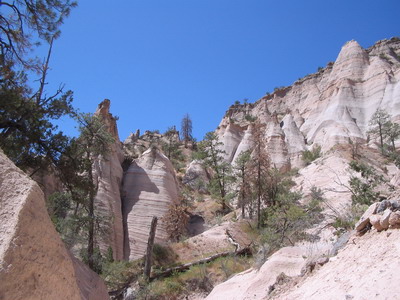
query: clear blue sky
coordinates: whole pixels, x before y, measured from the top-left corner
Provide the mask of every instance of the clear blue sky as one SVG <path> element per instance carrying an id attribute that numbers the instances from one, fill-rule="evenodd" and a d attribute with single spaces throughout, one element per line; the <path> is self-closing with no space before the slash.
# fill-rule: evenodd
<path id="1" fill-rule="evenodd" d="M 60 83 L 66 83 L 66 88 L 74 91 L 74 105 L 84 112 L 94 112 L 99 102 L 106 98 L 111 99 L 111 112 L 119 117 L 118 128 L 122 140 L 139 128 L 143 133 L 145 129 L 165 131 L 168 126 L 175 125 L 180 129 L 180 121 L 185 113 L 189 113 L 193 121 L 193 134 L 200 141 L 206 132 L 216 128 L 225 112 L 234 101 L 248 98 L 252 103 L 277 86 L 289 85 L 299 78 L 316 71 L 318 67 L 336 59 L 342 45 L 348 40 L 355 39 L 364 47 L 368 47 L 378 40 L 400 35 L 400 0 L 392 0 L 204 0 L 125 0 L 107 1 L 81 0 L 61 28 L 62 34 L 54 45 L 49 78 L 49 91 Z M 74 123 L 65 121 L 59 125 L 66 133 L 73 134 Z"/>

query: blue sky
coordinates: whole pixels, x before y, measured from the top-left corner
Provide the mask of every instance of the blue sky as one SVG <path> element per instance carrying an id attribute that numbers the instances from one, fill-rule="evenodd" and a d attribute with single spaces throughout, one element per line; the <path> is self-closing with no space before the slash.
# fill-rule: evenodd
<path id="1" fill-rule="evenodd" d="M 192 119 L 194 136 L 200 141 L 205 133 L 216 128 L 228 107 L 236 101 L 248 98 L 252 103 L 278 86 L 290 85 L 299 78 L 316 71 L 318 67 L 335 60 L 343 44 L 348 40 L 355 39 L 364 47 L 368 47 L 378 40 L 400 35 L 400 1 L 396 0 L 273 0 L 123 0 L 107 1 L 81 0 L 61 28 L 63 34 L 54 44 L 48 88 L 49 93 L 62 82 L 74 92 L 74 105 L 84 112 L 94 112 L 99 102 L 106 98 L 111 99 L 111 112 L 119 117 L 118 128 L 122 140 L 137 129 L 165 131 L 168 126 L 175 125 L 179 128 L 182 117 L 188 112 Z M 68 134 L 75 134 L 73 122 L 66 120 L 60 123 L 60 128 Z"/>

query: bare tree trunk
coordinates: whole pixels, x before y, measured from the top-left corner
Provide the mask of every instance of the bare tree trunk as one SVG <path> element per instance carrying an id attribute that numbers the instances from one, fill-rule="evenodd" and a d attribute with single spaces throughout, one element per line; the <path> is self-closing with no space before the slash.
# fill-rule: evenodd
<path id="1" fill-rule="evenodd" d="M 88 245 L 87 249 L 88 255 L 88 265 L 93 271 L 94 267 L 94 221 L 95 223 L 94 216 L 94 201 L 95 193 L 93 185 L 93 170 L 91 166 L 88 170 L 89 179 L 90 185 L 89 195 L 88 212 L 89 222 L 88 227 Z M 88 160 L 90 160 L 90 152 L 87 152 L 86 155 Z"/>
<path id="2" fill-rule="evenodd" d="M 150 275 L 152 263 L 152 255 L 156 230 L 157 222 L 157 217 L 153 216 L 151 224 L 146 253 L 145 259 L 144 276 L 148 279 L 150 279 Z"/>
<path id="3" fill-rule="evenodd" d="M 170 275 L 174 272 L 181 272 L 187 270 L 191 267 L 196 265 L 208 263 L 218 258 L 223 257 L 230 256 L 228 255 L 236 256 L 244 254 L 251 254 L 251 250 L 249 246 L 241 249 L 237 251 L 229 251 L 218 253 L 208 257 L 200 259 L 200 260 L 180 265 L 170 268 L 169 268 L 162 272 L 156 274 L 151 278 L 152 280 L 157 278 L 169 276 Z"/>
<path id="4" fill-rule="evenodd" d="M 379 123 L 378 125 L 379 127 L 380 143 L 381 147 L 381 151 L 382 155 L 384 154 L 384 150 L 383 137 L 383 131 L 382 124 Z"/>

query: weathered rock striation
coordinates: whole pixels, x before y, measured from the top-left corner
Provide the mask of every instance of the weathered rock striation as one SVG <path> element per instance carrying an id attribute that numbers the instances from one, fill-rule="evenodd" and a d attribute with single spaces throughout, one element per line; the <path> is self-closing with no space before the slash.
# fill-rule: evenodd
<path id="1" fill-rule="evenodd" d="M 0 272 L 0 299 L 26 300 L 47 299 L 108 299 L 106 287 L 100 277 L 74 258 L 64 246 L 49 217 L 46 210 L 44 196 L 38 185 L 15 166 L 4 154 L 0 152 Z"/>
<path id="2" fill-rule="evenodd" d="M 145 254 L 152 216 L 162 218 L 167 211 L 170 205 L 179 201 L 178 186 L 173 166 L 166 156 L 158 150 L 154 148 L 150 148 L 131 164 L 124 177 L 123 188 L 123 212 L 125 231 L 124 258 L 129 259 L 136 259 L 141 257 Z M 166 242 L 167 238 L 167 233 L 162 221 L 157 224 L 155 243 L 161 243 Z"/>
<path id="3" fill-rule="evenodd" d="M 278 168 L 285 167 L 289 164 L 296 167 L 301 166 L 300 154 L 306 148 L 316 144 L 321 145 L 324 152 L 339 143 L 348 143 L 349 139 L 358 140 L 367 140 L 368 122 L 375 111 L 380 108 L 389 112 L 395 121 L 400 121 L 400 41 L 397 37 L 392 39 L 380 41 L 368 49 L 364 49 L 355 41 L 346 42 L 334 63 L 330 63 L 324 68 L 295 82 L 292 86 L 277 89 L 274 93 L 267 95 L 253 104 L 234 105 L 230 107 L 216 131 L 224 145 L 224 149 L 227 153 L 226 158 L 231 163 L 243 148 L 242 143 L 248 144 L 251 139 L 246 133 L 252 118 L 257 118 L 261 123 L 265 123 L 269 129 L 265 135 L 271 158 Z"/>
<path id="4" fill-rule="evenodd" d="M 123 259 L 123 243 L 124 239 L 121 200 L 121 194 L 123 171 L 121 165 L 124 159 L 121 142 L 120 142 L 115 118 L 109 112 L 111 102 L 107 99 L 100 103 L 95 115 L 101 116 L 109 132 L 115 139 L 115 143 L 112 144 L 107 154 L 99 158 L 95 163 L 94 169 L 95 179 L 98 186 L 98 190 L 95 199 L 95 210 L 97 215 L 106 223 L 104 233 L 98 237 L 98 244 L 103 254 L 106 253 L 109 247 L 112 247 L 114 259 L 118 260 Z"/>
<path id="5" fill-rule="evenodd" d="M 283 272 L 289 276 L 297 276 L 301 274 L 302 269 L 306 263 L 305 256 L 306 253 L 304 249 L 297 247 L 286 247 L 281 249 L 269 258 L 259 270 L 254 269 L 250 269 L 236 275 L 225 282 L 216 286 L 206 298 L 207 300 L 228 299 L 234 300 L 251 299 L 264 299 L 268 295 L 269 287 L 275 283 L 277 276 Z"/>
<path id="6" fill-rule="evenodd" d="M 267 299 L 287 300 L 296 299 L 300 300 L 305 299 L 309 300 L 316 299 L 379 299 L 400 299 L 400 291 L 398 284 L 400 277 L 398 271 L 400 267 L 400 249 L 398 241 L 400 237 L 400 230 L 396 229 L 390 230 L 386 232 L 381 232 L 373 231 L 360 237 L 353 237 L 345 247 L 340 251 L 336 257 L 332 257 L 325 265 L 307 277 L 300 278 L 296 285 L 289 289 L 284 289 L 283 293 Z"/>

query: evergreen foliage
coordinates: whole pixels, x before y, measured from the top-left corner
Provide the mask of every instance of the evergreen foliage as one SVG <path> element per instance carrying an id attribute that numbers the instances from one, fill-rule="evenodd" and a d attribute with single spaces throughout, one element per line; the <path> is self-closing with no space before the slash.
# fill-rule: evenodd
<path id="1" fill-rule="evenodd" d="M 377 190 L 378 185 L 383 182 L 382 176 L 377 175 L 377 171 L 372 167 L 365 164 L 361 162 L 353 160 L 349 164 L 350 168 L 356 172 L 360 173 L 361 177 L 355 176 L 351 176 L 349 180 L 349 189 L 352 194 L 351 198 L 352 198 L 353 205 L 360 204 L 370 205 L 377 200 L 379 196 L 379 192 Z"/>
<path id="2" fill-rule="evenodd" d="M 384 148 L 385 132 L 385 128 L 390 120 L 390 116 L 386 111 L 382 109 L 378 109 L 372 116 L 370 121 L 369 124 L 370 128 L 368 132 L 370 134 L 375 137 L 378 137 L 380 141 L 380 145 L 382 154 L 384 154 Z"/>
<path id="3" fill-rule="evenodd" d="M 36 92 L 33 96 L 24 80 L 21 82 L 17 74 L 13 72 L 5 75 L 4 71 L 1 75 L 0 86 L 0 146 L 8 157 L 19 167 L 27 172 L 28 168 L 33 173 L 41 168 L 46 169 L 48 165 L 58 159 L 68 143 L 68 138 L 61 132 L 57 132 L 57 127 L 52 122 L 66 115 L 73 115 L 74 111 L 72 107 L 72 92 L 70 91 L 63 93 L 59 91 L 51 97 L 44 98 Z"/>
<path id="4" fill-rule="evenodd" d="M 76 2 L 68 0 L 55 1 L 43 0 L 38 1 L 28 0 L 20 0 L 16 1 L 0 1 L 1 14 L 0 19 L 0 146 L 8 157 L 14 161 L 18 167 L 33 174 L 41 168 L 46 170 L 49 165 L 59 158 L 68 143 L 68 139 L 61 132 L 57 132 L 57 128 L 52 122 L 60 117 L 73 114 L 71 91 L 63 92 L 63 85 L 52 96 L 47 96 L 45 92 L 46 78 L 49 67 L 49 62 L 53 42 L 60 34 L 59 27 L 70 12 L 72 8 L 76 6 Z M 49 44 L 49 51 L 46 59 L 43 63 L 30 55 L 42 40 Z M 28 85 L 27 70 L 32 71 L 32 75 L 39 76 L 39 84 L 36 90 Z"/>
<path id="5" fill-rule="evenodd" d="M 237 185 L 238 201 L 238 205 L 241 209 L 242 214 L 242 218 L 245 218 L 245 213 L 246 207 L 250 204 L 251 200 L 251 190 L 250 165 L 251 153 L 248 149 L 247 151 L 241 152 L 235 162 L 235 173 Z"/>
<path id="6" fill-rule="evenodd" d="M 192 134 L 192 121 L 188 113 L 186 113 L 181 122 L 181 135 L 183 142 L 184 140 L 185 147 L 187 147 L 188 143 L 189 142 L 193 139 Z"/>
<path id="7" fill-rule="evenodd" d="M 168 128 L 166 132 L 164 134 L 165 140 L 161 141 L 161 146 L 162 150 L 174 166 L 176 170 L 180 170 L 182 167 L 182 162 L 183 162 L 185 158 L 180 148 L 181 144 L 179 140 L 179 133 L 175 128 L 175 126 L 173 126 Z"/>
<path id="8" fill-rule="evenodd" d="M 98 187 L 97 179 L 95 178 L 94 169 L 96 164 L 101 156 L 107 156 L 110 146 L 114 141 L 113 136 L 109 133 L 106 125 L 100 117 L 92 114 L 81 114 L 76 118 L 79 124 L 80 136 L 71 140 L 63 155 L 57 162 L 57 167 L 67 190 L 63 193 L 54 195 L 51 198 L 54 205 L 59 205 L 60 207 L 51 208 L 53 212 L 51 215 L 56 224 L 61 224 L 58 229 L 66 243 L 70 246 L 86 243 L 86 247 L 81 252 L 90 267 L 94 270 L 99 272 L 101 257 L 100 251 L 97 251 L 95 245 L 96 236 L 104 232 L 102 227 L 108 220 L 96 215 L 95 210 L 94 202 Z M 60 216 L 59 212 L 63 207 L 67 198 L 70 208 L 73 204 L 73 212 L 66 216 Z"/>
<path id="9" fill-rule="evenodd" d="M 321 209 L 320 205 L 323 200 L 322 194 L 320 190 L 316 190 L 312 191 L 310 200 L 303 206 L 299 201 L 302 197 L 301 193 L 290 191 L 294 184 L 289 174 L 283 174 L 278 172 L 274 172 L 270 175 L 275 178 L 271 182 L 273 183 L 275 192 L 271 194 L 270 205 L 263 209 L 262 226 L 262 243 L 268 245 L 268 251 L 271 252 L 287 245 L 293 245 L 297 241 L 308 237 L 303 231 L 311 226 L 321 220 Z"/>
<path id="10" fill-rule="evenodd" d="M 306 165 L 309 165 L 315 160 L 321 156 L 321 146 L 317 145 L 316 145 L 312 148 L 311 152 L 310 150 L 306 150 L 302 152 L 302 159 Z"/>
<path id="11" fill-rule="evenodd" d="M 386 138 L 390 143 L 392 148 L 392 152 L 395 153 L 396 153 L 395 141 L 399 139 L 400 137 L 400 124 L 389 121 L 384 125 L 383 130 L 384 135 Z"/>
<path id="12" fill-rule="evenodd" d="M 55 1 L 49 0 L 20 0 L 16 1 L 0 1 L 0 7 L 1 11 L 0 24 L 0 62 L 2 66 L 11 66 L 17 63 L 22 64 L 23 66 L 35 69 L 37 60 L 31 58 L 27 58 L 26 54 L 32 51 L 36 46 L 40 45 L 40 40 L 50 43 L 51 39 L 58 38 L 60 34 L 59 27 L 64 22 L 64 18 L 70 14 L 71 9 L 78 5 L 76 1 L 64 0 Z M 38 38 L 36 41 L 34 37 Z"/>
<path id="13" fill-rule="evenodd" d="M 269 155 L 266 150 L 266 145 L 264 137 L 265 135 L 265 124 L 261 124 L 258 120 L 254 125 L 253 130 L 253 141 L 252 163 L 250 168 L 251 178 L 253 178 L 252 182 L 254 195 L 256 200 L 257 226 L 259 229 L 262 224 L 262 218 L 261 205 L 263 204 L 268 206 L 271 205 L 268 188 L 269 188 L 270 173 L 270 169 L 271 163 Z"/>
<path id="14" fill-rule="evenodd" d="M 219 140 L 218 136 L 213 132 L 207 132 L 203 141 L 198 145 L 199 151 L 195 156 L 203 161 L 205 167 L 210 168 L 213 172 L 209 185 L 209 189 L 212 194 L 219 199 L 222 205 L 222 209 L 224 212 L 227 208 L 227 204 L 232 197 L 234 196 L 232 192 L 229 192 L 231 184 L 235 181 L 232 175 L 232 166 L 224 160 L 224 156 L 225 152 L 222 148 L 222 144 Z"/>

